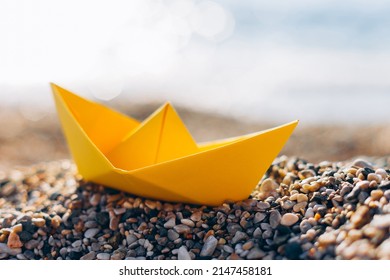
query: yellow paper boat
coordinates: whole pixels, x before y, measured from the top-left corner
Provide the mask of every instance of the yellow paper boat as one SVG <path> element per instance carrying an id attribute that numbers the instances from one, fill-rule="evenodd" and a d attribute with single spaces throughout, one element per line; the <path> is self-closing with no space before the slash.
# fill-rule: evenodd
<path id="1" fill-rule="evenodd" d="M 102 105 L 82 98 L 52 83 L 53 92 L 59 117 L 72 155 L 78 167 L 79 173 L 87 180 L 140 196 L 169 201 L 211 205 L 218 205 L 227 200 L 237 201 L 247 198 L 287 141 L 299 121 L 295 121 L 272 129 L 238 137 L 200 144 L 196 143 L 171 105 L 168 102 L 141 123 L 134 119 L 112 110 Z"/>

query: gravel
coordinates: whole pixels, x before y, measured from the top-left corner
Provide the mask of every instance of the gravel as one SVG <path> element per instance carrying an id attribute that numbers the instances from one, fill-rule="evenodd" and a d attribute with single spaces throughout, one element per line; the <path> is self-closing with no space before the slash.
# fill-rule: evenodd
<path id="1" fill-rule="evenodd" d="M 92 238 L 94 237 L 99 233 L 100 229 L 98 228 L 90 228 L 86 230 L 84 234 L 84 237 L 87 238 Z"/>
<path id="2" fill-rule="evenodd" d="M 178 260 L 191 260 L 191 256 L 190 256 L 188 251 L 186 247 L 185 246 L 181 246 L 178 251 Z"/>
<path id="3" fill-rule="evenodd" d="M 213 254 L 217 246 L 218 242 L 218 240 L 212 235 L 208 237 L 205 242 L 200 253 L 200 255 L 201 257 L 210 256 Z"/>
<path id="4" fill-rule="evenodd" d="M 286 226 L 291 226 L 297 222 L 298 222 L 299 218 L 296 214 L 290 213 L 285 213 L 281 219 L 280 224 Z"/>
<path id="5" fill-rule="evenodd" d="M 157 260 L 170 259 L 190 260 L 197 259 L 390 259 L 390 172 L 388 159 L 379 159 L 378 163 L 363 159 L 346 162 L 322 162 L 314 164 L 301 159 L 282 157 L 276 159 L 259 185 L 255 187 L 250 198 L 242 201 L 225 203 L 214 207 L 157 201 L 133 196 L 110 188 L 84 181 L 77 174 L 74 164 L 67 160 L 47 163 L 5 173 L 0 171 L 0 259 L 43 259 L 66 260 L 79 259 L 86 260 L 153 259 Z"/>

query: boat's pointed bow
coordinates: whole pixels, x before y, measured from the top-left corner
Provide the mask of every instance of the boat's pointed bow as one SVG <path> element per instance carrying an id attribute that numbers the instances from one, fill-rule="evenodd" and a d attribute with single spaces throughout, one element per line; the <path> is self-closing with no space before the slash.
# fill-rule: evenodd
<path id="1" fill-rule="evenodd" d="M 84 128 L 80 123 L 80 121 L 77 117 L 77 111 L 75 114 L 72 109 L 73 101 L 66 98 L 75 96 L 74 94 L 53 84 L 51 84 L 58 115 L 71 153 L 78 167 L 79 172 L 86 180 L 92 180 L 100 174 L 108 172 L 112 167 L 103 154 L 95 144 L 88 136 Z M 78 100 L 84 101 L 80 97 Z"/>

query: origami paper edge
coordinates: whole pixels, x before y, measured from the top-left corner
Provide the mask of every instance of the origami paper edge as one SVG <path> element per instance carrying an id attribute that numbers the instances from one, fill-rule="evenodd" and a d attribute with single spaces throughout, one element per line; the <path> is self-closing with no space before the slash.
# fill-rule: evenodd
<path id="1" fill-rule="evenodd" d="M 124 180 L 129 184 L 130 180 L 136 180 L 145 184 L 153 187 L 154 190 L 162 190 L 173 194 L 176 196 L 180 197 L 179 199 L 169 200 L 163 200 L 169 202 L 170 202 L 174 201 L 178 203 L 183 202 L 202 205 L 203 203 L 197 200 L 192 198 L 189 196 L 187 196 L 173 192 L 169 189 L 163 187 L 151 182 L 135 176 L 133 176 L 130 174 L 122 174 L 115 171 L 117 170 L 110 170 L 110 171 L 104 174 L 97 176 L 94 180 L 96 183 L 104 185 L 109 187 L 111 186 L 101 182 L 103 177 L 110 176 L 112 172 L 116 172 L 120 175 L 128 175 L 123 177 Z M 131 190 L 118 187 L 114 188 L 117 189 L 121 191 L 128 192 L 132 193 L 133 195 L 137 195 L 138 191 Z M 146 197 L 152 199 L 162 199 L 157 196 L 149 195 L 143 195 L 141 196 Z"/>
<path id="2" fill-rule="evenodd" d="M 284 127 L 286 127 L 294 125 L 294 130 L 297 125 L 298 125 L 299 121 L 300 120 L 297 120 L 287 123 L 268 129 L 244 135 L 242 137 L 238 136 L 236 140 L 232 141 L 220 146 L 206 150 L 201 151 L 186 156 L 180 157 L 170 160 L 154 164 L 131 170 L 125 170 L 118 168 L 114 167 L 116 170 L 122 174 L 130 174 L 134 173 L 135 174 L 139 171 L 141 171 L 147 169 L 157 168 L 162 165 L 171 163 L 172 162 L 179 161 L 186 158 L 192 157 L 209 152 L 209 151 L 213 151 L 226 148 L 236 143 L 251 139 L 262 134 L 264 134 L 271 131 L 281 129 Z M 226 139 L 230 139 L 232 138 L 228 138 Z M 223 141 L 223 139 L 220 140 Z M 231 137 L 234 138 L 236 137 Z"/>
<path id="3" fill-rule="evenodd" d="M 86 98 L 74 93 L 73 92 L 62 87 L 56 84 L 57 83 L 50 82 L 49 84 L 52 90 L 52 92 L 57 94 L 61 96 L 61 93 L 58 93 L 56 88 L 67 91 L 86 101 L 95 105 L 106 108 L 115 113 L 122 116 L 123 117 L 131 120 L 138 123 L 138 125 L 142 123 L 142 122 L 139 121 L 126 114 L 119 111 L 109 106 L 107 106 L 103 104 Z M 67 103 L 67 102 L 63 100 L 66 105 Z M 74 116 L 72 112 L 71 112 L 73 116 Z"/>
<path id="4" fill-rule="evenodd" d="M 142 129 L 145 125 L 146 124 L 163 110 L 166 110 L 166 107 L 171 104 L 169 102 L 165 102 L 164 104 L 160 106 L 155 110 L 146 118 L 143 121 L 139 122 L 138 127 L 133 130 L 127 134 L 126 135 L 120 142 L 121 143 L 125 141 L 137 132 Z M 117 147 L 113 147 L 114 150 Z M 109 151 L 108 153 L 110 153 Z"/>
<path id="5" fill-rule="evenodd" d="M 61 100 L 65 106 L 64 106 L 68 114 L 70 114 L 75 121 L 75 122 L 77 126 L 80 130 L 82 134 L 99 154 L 104 160 L 108 166 L 109 167 L 113 169 L 116 169 L 109 160 L 104 154 L 96 145 L 87 134 L 83 127 L 80 124 L 66 102 L 61 94 L 57 92 L 56 86 L 57 88 L 64 89 L 59 86 L 53 83 L 50 83 L 52 90 L 53 94 L 57 95 Z M 90 100 L 83 98 L 84 99 L 88 101 Z"/>

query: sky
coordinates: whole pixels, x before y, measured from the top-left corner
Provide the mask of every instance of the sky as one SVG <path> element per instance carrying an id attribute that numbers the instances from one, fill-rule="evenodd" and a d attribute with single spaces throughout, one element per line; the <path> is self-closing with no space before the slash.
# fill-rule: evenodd
<path id="1" fill-rule="evenodd" d="M 128 102 L 171 101 L 176 104 L 257 120 L 287 121 L 298 118 L 306 122 L 372 122 L 389 120 L 390 82 L 390 2 L 379 0 L 314 1 L 300 0 L 295 1 L 231 0 L 218 1 L 172 0 L 168 1 L 146 0 L 124 1 L 75 0 L 59 1 L 54 0 L 16 1 L 0 0 L 0 101 L 4 104 L 15 104 L 25 109 L 28 104 L 35 104 L 34 108 L 53 106 L 48 82 L 54 82 L 87 97 L 103 101 L 122 98 Z"/>

